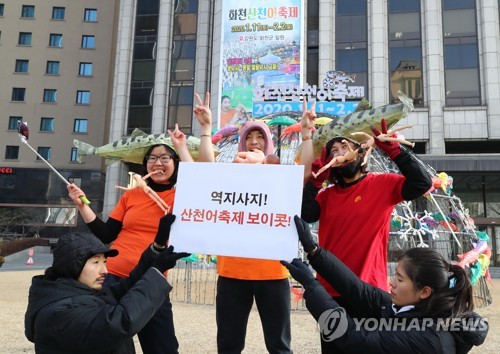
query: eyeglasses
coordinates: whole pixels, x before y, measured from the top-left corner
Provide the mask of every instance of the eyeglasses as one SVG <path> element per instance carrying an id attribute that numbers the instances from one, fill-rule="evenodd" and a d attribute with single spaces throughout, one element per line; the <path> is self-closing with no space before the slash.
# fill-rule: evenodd
<path id="1" fill-rule="evenodd" d="M 165 155 L 167 154 L 159 156 L 153 155 L 148 155 L 146 158 L 147 163 L 155 163 L 159 158 L 161 163 L 169 163 L 172 158 L 170 155 Z"/>

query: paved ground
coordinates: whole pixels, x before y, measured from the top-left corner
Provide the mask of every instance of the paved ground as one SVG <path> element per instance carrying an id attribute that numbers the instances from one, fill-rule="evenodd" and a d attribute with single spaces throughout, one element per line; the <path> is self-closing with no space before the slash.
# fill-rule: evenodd
<path id="1" fill-rule="evenodd" d="M 51 265 L 52 259 L 51 255 L 35 252 L 34 265 L 29 266 L 25 264 L 27 260 L 27 253 L 22 252 L 17 258 L 10 256 L 5 264 L 0 269 L 0 321 L 0 352 L 9 354 L 34 353 L 33 345 L 24 337 L 24 314 L 27 304 L 27 296 L 32 276 L 42 274 L 44 269 Z M 195 305 L 178 302 L 174 302 L 173 307 L 176 332 L 180 343 L 180 353 L 216 353 L 216 335 L 215 312 L 214 306 L 204 305 Z M 319 333 L 312 317 L 306 311 L 292 311 L 292 345 L 294 352 L 298 354 L 319 353 Z M 480 314 L 487 318 L 490 324 L 490 331 L 485 344 L 472 350 L 473 354 L 497 353 L 500 346 L 500 280 L 495 279 L 490 287 L 493 298 L 493 305 L 477 310 Z M 245 353 L 266 353 L 258 314 L 254 308 L 250 316 L 247 335 Z M 140 347 L 136 342 L 137 353 L 142 354 Z"/>

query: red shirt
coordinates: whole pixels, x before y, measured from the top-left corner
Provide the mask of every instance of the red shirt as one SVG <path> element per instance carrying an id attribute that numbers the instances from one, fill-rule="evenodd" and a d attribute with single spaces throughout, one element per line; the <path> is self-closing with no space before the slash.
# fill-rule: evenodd
<path id="1" fill-rule="evenodd" d="M 320 191 L 316 198 L 321 208 L 318 234 L 320 246 L 334 254 L 364 281 L 385 290 L 388 288 L 387 266 L 387 248 L 391 214 L 395 205 L 402 201 L 401 190 L 405 177 L 397 174 L 386 173 L 382 174 L 374 173 L 369 173 L 362 181 L 350 187 L 343 189 L 338 186 L 330 186 Z M 319 280 L 332 296 L 340 296 L 324 279 L 318 275 Z"/>

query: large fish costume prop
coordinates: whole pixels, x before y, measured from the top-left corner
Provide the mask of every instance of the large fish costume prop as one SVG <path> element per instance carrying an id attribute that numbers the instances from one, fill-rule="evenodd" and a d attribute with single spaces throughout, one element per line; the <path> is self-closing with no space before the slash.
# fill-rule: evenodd
<path id="1" fill-rule="evenodd" d="M 398 97 L 401 102 L 396 104 L 386 105 L 373 109 L 359 110 L 341 117 L 336 117 L 329 123 L 320 127 L 314 134 L 313 139 L 313 147 L 314 155 L 317 160 L 321 155 L 321 151 L 332 138 L 340 136 L 347 137 L 361 143 L 366 141 L 366 137 L 362 135 L 351 135 L 351 133 L 358 132 L 364 132 L 372 136 L 374 135 L 370 127 L 374 125 L 380 132 L 381 128 L 380 122 L 383 117 L 387 124 L 387 129 L 395 125 L 398 121 L 407 116 L 407 113 L 414 109 L 412 100 L 398 90 Z M 300 160 L 301 146 L 299 146 L 296 152 L 296 160 Z M 366 106 L 362 105 L 360 108 Z"/>
<path id="2" fill-rule="evenodd" d="M 84 156 L 97 155 L 105 158 L 106 166 L 118 161 L 142 164 L 146 152 L 150 146 L 158 144 L 165 144 L 175 150 L 169 135 L 164 133 L 160 134 L 148 134 L 136 128 L 130 136 L 99 147 L 95 147 L 87 143 L 74 139 L 73 144 L 78 150 L 78 154 L 77 158 L 78 162 L 84 162 Z M 198 160 L 199 156 L 200 139 L 193 136 L 186 136 L 186 141 L 187 147 L 194 160 Z M 220 151 L 214 146 L 215 157 Z"/>

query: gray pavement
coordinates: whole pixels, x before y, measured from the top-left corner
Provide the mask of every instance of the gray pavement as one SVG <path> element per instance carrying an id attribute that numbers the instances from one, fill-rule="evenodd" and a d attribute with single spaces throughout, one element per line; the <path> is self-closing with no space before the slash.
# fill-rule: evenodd
<path id="1" fill-rule="evenodd" d="M 46 269 L 52 265 L 53 256 L 49 247 L 40 247 L 36 246 L 35 249 L 33 259 L 34 264 L 30 265 L 26 264 L 29 258 L 28 254 L 28 250 L 25 250 L 12 255 L 6 257 L 5 262 L 0 268 L 0 272 L 11 271 L 35 270 L 42 269 Z"/>

